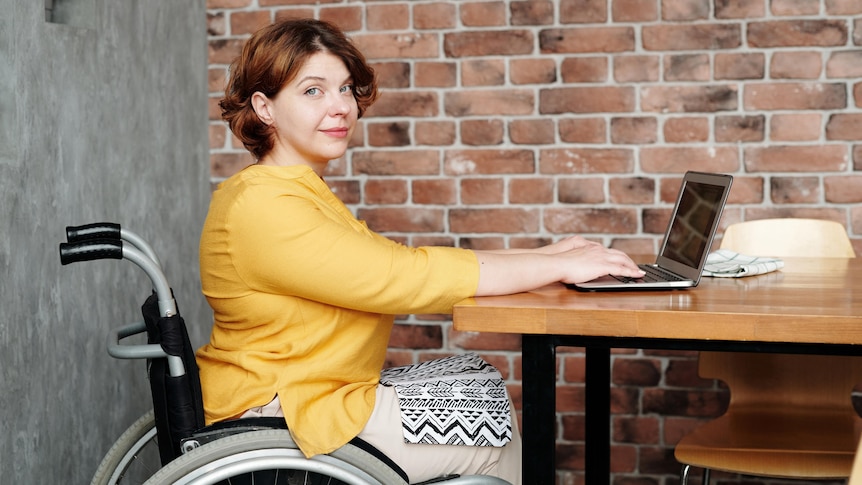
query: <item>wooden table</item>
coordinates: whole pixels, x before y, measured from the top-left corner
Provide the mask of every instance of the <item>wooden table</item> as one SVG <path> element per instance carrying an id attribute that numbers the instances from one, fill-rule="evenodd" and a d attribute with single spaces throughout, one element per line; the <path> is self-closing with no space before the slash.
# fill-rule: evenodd
<path id="1" fill-rule="evenodd" d="M 862 353 L 862 280 L 862 258 L 786 258 L 784 270 L 746 278 L 703 278 L 697 288 L 683 290 L 643 292 L 579 293 L 557 284 L 517 295 L 471 298 L 458 303 L 453 310 L 454 327 L 461 331 L 523 333 L 523 407 L 524 483 L 546 485 L 555 484 L 555 379 L 557 346 L 585 347 L 586 357 L 586 471 L 586 484 L 609 483 L 610 451 L 610 348 L 631 348 L 780 352 L 853 355 Z"/>

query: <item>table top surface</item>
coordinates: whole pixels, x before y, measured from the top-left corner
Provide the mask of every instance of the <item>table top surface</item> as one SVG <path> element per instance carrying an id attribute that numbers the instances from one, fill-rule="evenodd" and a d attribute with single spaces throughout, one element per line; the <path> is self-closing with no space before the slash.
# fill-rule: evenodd
<path id="1" fill-rule="evenodd" d="M 625 292 L 579 292 L 556 283 L 533 291 L 513 295 L 469 298 L 457 304 L 452 312 L 456 330 L 509 333 L 651 338 L 850 344 L 862 344 L 862 258 L 783 258 L 786 266 L 779 271 L 742 278 L 721 278 L 703 277 L 696 288 L 678 290 Z"/>

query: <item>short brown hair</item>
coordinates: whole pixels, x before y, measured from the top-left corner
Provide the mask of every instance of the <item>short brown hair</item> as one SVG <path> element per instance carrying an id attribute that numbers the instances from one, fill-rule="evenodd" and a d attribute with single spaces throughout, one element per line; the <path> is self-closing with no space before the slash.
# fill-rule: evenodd
<path id="1" fill-rule="evenodd" d="M 271 98 L 293 79 L 309 57 L 318 52 L 327 52 L 341 58 L 353 80 L 353 94 L 358 104 L 358 114 L 360 118 L 378 96 L 375 74 L 361 53 L 339 28 L 327 22 L 313 19 L 291 19 L 267 26 L 255 33 L 245 44 L 241 54 L 232 64 L 224 98 L 220 102 L 222 117 L 247 149 L 259 160 L 273 149 L 273 129 L 260 120 L 254 111 L 251 102 L 252 95 L 258 91 Z"/>

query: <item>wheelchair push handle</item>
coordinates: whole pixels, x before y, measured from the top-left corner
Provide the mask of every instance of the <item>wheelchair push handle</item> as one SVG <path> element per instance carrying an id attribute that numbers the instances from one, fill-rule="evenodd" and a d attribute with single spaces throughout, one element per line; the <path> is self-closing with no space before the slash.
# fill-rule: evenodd
<path id="1" fill-rule="evenodd" d="M 100 239 L 78 242 L 60 243 L 59 250 L 61 264 L 65 265 L 78 262 L 98 260 L 101 259 L 123 259 L 123 244 L 121 240 Z"/>
<path id="2" fill-rule="evenodd" d="M 77 226 L 66 226 L 66 234 L 67 242 L 72 243 L 87 241 L 107 239 L 110 240 L 121 240 L 121 228 L 120 224 L 107 222 L 101 222 L 99 223 L 94 223 Z"/>

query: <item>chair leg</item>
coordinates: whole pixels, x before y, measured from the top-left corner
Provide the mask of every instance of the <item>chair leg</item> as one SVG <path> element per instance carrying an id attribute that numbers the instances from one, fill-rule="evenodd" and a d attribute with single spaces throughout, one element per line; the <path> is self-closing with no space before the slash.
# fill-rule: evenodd
<path id="1" fill-rule="evenodd" d="M 680 485 L 687 485 L 689 477 L 691 470 L 691 465 L 685 464 L 682 467 L 680 475 Z M 704 467 L 703 472 L 701 485 L 709 485 L 710 475 L 710 469 Z"/>
<path id="2" fill-rule="evenodd" d="M 688 478 L 691 467 L 690 465 L 684 464 L 682 467 L 680 474 L 680 485 L 687 485 L 688 481 Z"/>

